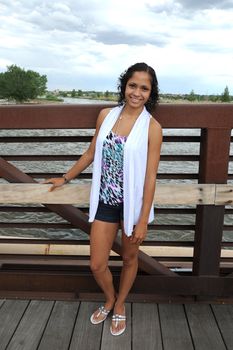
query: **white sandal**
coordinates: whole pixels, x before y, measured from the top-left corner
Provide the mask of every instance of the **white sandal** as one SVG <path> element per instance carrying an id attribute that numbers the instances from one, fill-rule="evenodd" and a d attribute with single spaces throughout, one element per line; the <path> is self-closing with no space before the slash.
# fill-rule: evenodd
<path id="1" fill-rule="evenodd" d="M 115 322 L 116 322 L 116 327 L 117 327 L 119 322 L 124 321 L 126 321 L 126 317 L 125 315 L 115 314 L 112 317 L 112 321 Z M 125 323 L 125 327 L 121 329 L 118 332 L 114 332 L 112 328 L 112 324 L 110 327 L 110 331 L 112 335 L 116 336 L 120 335 L 124 332 L 126 328 L 126 324 Z"/>
<path id="2" fill-rule="evenodd" d="M 96 310 L 93 314 L 92 313 L 90 320 L 92 324 L 98 324 L 102 323 L 106 319 L 108 315 L 111 310 L 106 310 L 104 306 L 100 306 L 98 309 L 99 311 L 97 315 L 95 315 Z M 101 316 L 99 315 L 104 315 L 104 318 L 100 320 L 95 320 L 95 318 Z"/>

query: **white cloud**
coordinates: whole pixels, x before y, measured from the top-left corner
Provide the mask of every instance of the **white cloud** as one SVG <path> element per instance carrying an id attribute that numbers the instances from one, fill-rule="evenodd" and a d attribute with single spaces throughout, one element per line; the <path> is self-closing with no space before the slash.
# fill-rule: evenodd
<path id="1" fill-rule="evenodd" d="M 220 93 L 227 83 L 233 94 L 232 68 L 233 50 L 232 40 L 233 32 L 232 16 L 233 12 L 232 1 L 206 1 L 156 0 L 126 1 L 121 0 L 104 2 L 100 0 L 85 1 L 81 0 L 61 0 L 57 2 L 38 0 L 7 0 L 0 3 L 0 48 L 1 52 L 0 71 L 4 70 L 5 66 L 13 63 L 28 69 L 33 69 L 48 75 L 48 88 L 68 88 L 111 89 L 115 87 L 118 75 L 130 65 L 139 61 L 146 61 L 156 69 L 162 90 L 169 92 L 188 92 L 193 88 L 198 92 L 206 92 L 207 90 Z"/>
<path id="2" fill-rule="evenodd" d="M 1 70 L 5 69 L 6 66 L 9 66 L 13 64 L 13 62 L 9 60 L 5 59 L 1 59 L 0 57 L 0 69 L 3 69 Z"/>

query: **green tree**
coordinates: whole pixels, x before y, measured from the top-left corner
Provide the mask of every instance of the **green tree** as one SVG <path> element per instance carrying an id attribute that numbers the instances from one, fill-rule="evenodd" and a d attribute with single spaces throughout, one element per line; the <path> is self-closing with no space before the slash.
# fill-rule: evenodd
<path id="1" fill-rule="evenodd" d="M 220 95 L 210 95 L 209 98 L 210 101 L 215 102 L 219 102 L 217 101 L 221 100 L 219 96 Z"/>
<path id="2" fill-rule="evenodd" d="M 105 91 L 104 95 L 107 99 L 109 96 L 109 91 L 107 91 L 109 90 Z"/>
<path id="3" fill-rule="evenodd" d="M 47 79 L 46 75 L 41 75 L 34 71 L 30 70 L 26 71 L 23 69 L 15 65 L 7 66 L 7 71 L 0 74 L 0 96 L 3 98 L 16 100 L 18 102 L 22 102 L 31 99 L 33 99 L 45 93 L 46 89 Z"/>
<path id="4" fill-rule="evenodd" d="M 59 95 L 63 97 L 67 97 L 67 92 L 65 91 L 59 91 Z"/>
<path id="5" fill-rule="evenodd" d="M 76 96 L 76 92 L 74 88 L 71 92 L 71 97 L 75 97 Z"/>
<path id="6" fill-rule="evenodd" d="M 188 98 L 188 100 L 192 102 L 196 100 L 196 96 L 193 89 L 192 91 L 191 89 L 191 91 L 187 98 Z"/>
<path id="7" fill-rule="evenodd" d="M 221 97 L 221 101 L 224 102 L 230 102 L 231 100 L 230 94 L 229 91 L 228 86 L 226 86 L 223 93 L 222 93 Z"/>

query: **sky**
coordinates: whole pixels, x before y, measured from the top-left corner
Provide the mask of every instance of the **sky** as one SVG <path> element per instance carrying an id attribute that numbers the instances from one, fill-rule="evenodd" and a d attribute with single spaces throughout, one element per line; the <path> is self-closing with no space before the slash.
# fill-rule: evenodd
<path id="1" fill-rule="evenodd" d="M 10 64 L 15 64 L 25 69 L 30 69 L 46 75 L 48 79 L 47 89 L 75 90 L 117 91 L 118 76 L 135 62 L 145 62 L 155 69 L 158 78 L 160 93 L 188 93 L 192 90 L 197 93 L 204 94 L 221 94 L 227 85 L 233 95 L 233 0 L 212 1 L 206 0 L 107 0 L 60 0 L 55 1 L 35 0 L 0 0 L 0 72 L 4 72 Z"/>

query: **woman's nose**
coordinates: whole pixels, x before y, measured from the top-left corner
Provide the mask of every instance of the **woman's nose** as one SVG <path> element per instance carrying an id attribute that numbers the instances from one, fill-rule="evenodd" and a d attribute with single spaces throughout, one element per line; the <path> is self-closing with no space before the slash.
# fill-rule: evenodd
<path id="1" fill-rule="evenodd" d="M 133 92 L 134 95 L 137 96 L 140 94 L 140 89 L 138 88 L 136 88 Z"/>

